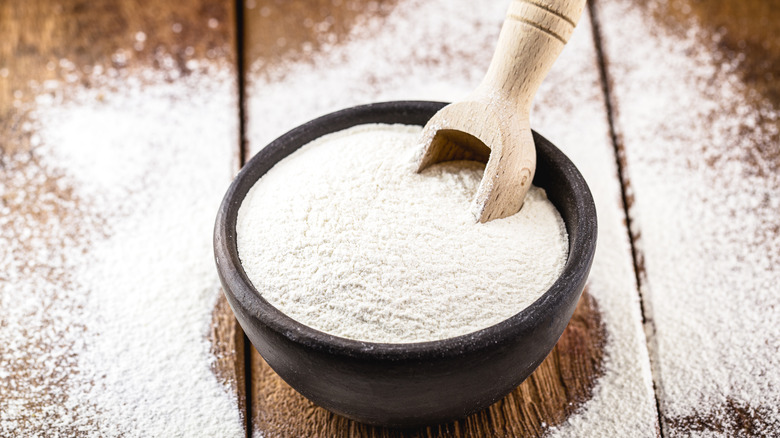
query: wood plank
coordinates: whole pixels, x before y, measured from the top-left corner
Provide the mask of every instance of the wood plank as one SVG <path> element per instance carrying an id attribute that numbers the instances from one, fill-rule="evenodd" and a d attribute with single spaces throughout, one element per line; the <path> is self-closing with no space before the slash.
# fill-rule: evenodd
<path id="1" fill-rule="evenodd" d="M 589 181 L 599 210 L 600 242 L 587 291 L 569 327 L 551 354 L 534 375 L 500 403 L 465 420 L 446 425 L 405 432 L 367 427 L 341 418 L 311 404 L 282 382 L 251 347 L 252 435 L 268 437 L 307 436 L 535 436 L 546 434 L 565 436 L 655 436 L 657 427 L 655 403 L 628 237 L 597 62 L 589 19 L 586 15 L 540 91 L 532 114 L 531 125 L 567 152 Z M 305 42 L 313 37 L 291 24 L 273 32 L 265 32 L 280 16 L 251 9 L 245 11 L 247 67 L 247 127 L 250 152 L 256 152 L 276 136 L 313 116 L 357 104 L 380 100 L 407 99 L 454 100 L 474 88 L 485 71 L 473 65 L 487 66 L 508 2 L 494 2 L 476 12 L 465 2 L 429 2 L 422 4 L 401 0 L 388 14 L 374 19 L 365 18 L 345 36 L 316 35 L 318 39 L 334 39 L 339 45 L 321 47 L 320 51 L 303 55 L 275 44 L 278 39 Z M 304 2 L 283 2 L 289 23 L 321 20 L 320 8 L 330 7 L 336 29 L 351 27 L 338 24 L 340 2 L 321 2 L 310 10 L 300 6 Z"/>
<path id="2" fill-rule="evenodd" d="M 615 125 L 631 202 L 632 232 L 640 258 L 642 290 L 664 436 L 776 436 L 780 434 L 780 382 L 777 371 L 780 366 L 780 321 L 777 310 L 780 305 L 780 234 L 778 230 L 780 179 L 780 77 L 780 12 L 772 2 L 734 0 L 647 2 L 624 0 L 598 0 L 597 7 L 613 101 Z"/>
<path id="3" fill-rule="evenodd" d="M 155 369 L 123 364 L 138 355 L 138 345 L 161 346 L 134 338 L 150 329 L 134 326 L 105 284 L 86 277 L 83 266 L 124 283 L 113 288 L 137 293 L 139 299 L 151 296 L 128 285 L 136 281 L 139 289 L 170 290 L 183 298 L 182 308 L 198 308 L 180 327 L 191 329 L 203 323 L 195 332 L 157 334 L 158 339 L 171 340 L 169 351 L 149 351 L 148 362 L 170 363 L 180 354 L 182 368 L 194 366 L 186 358 L 205 357 L 199 369 L 213 369 L 214 392 L 189 394 L 193 400 L 224 397 L 228 412 L 204 412 L 203 434 L 222 423 L 224 433 L 241 426 L 244 406 L 243 336 L 216 285 L 210 253 L 210 227 L 185 227 L 168 235 L 204 243 L 195 254 L 182 257 L 190 274 L 176 271 L 177 248 L 193 248 L 179 240 L 158 243 L 169 252 L 148 247 L 149 264 L 128 262 L 128 266 L 146 269 L 132 274 L 96 255 L 131 255 L 140 237 L 121 230 L 138 219 L 136 209 L 159 219 L 155 205 L 162 199 L 190 214 L 186 219 L 208 223 L 226 183 L 237 168 L 239 152 L 238 136 L 234 6 L 231 1 L 191 0 L 171 4 L 142 0 L 120 3 L 72 1 L 0 2 L 0 172 L 0 372 L 0 436 L 155 435 L 196 420 L 193 412 L 175 412 L 198 403 L 173 404 L 129 428 L 119 428 L 160 399 L 166 399 L 169 385 L 149 386 L 148 403 L 118 413 L 112 393 L 128 388 L 108 379 L 115 370 L 125 370 L 127 382 L 154 382 L 159 376 L 132 373 L 133 369 Z M 214 86 L 207 87 L 217 97 L 213 106 L 196 97 L 188 104 L 197 77 L 213 77 Z M 136 184 L 109 177 L 97 185 L 89 179 L 102 167 L 117 161 L 116 174 L 145 180 L 148 184 Z M 207 354 L 177 353 L 178 345 L 194 345 L 201 336 Z M 193 130 L 216 143 L 181 144 Z M 174 113 L 201 115 L 208 110 L 216 112 L 212 123 L 203 117 L 189 122 Z M 104 150 L 79 149 L 80 144 L 94 143 L 98 135 L 105 135 Z M 108 308 L 121 311 L 113 317 L 130 328 L 117 327 L 99 310 Z M 120 126 L 87 126 L 76 118 L 102 119 Z M 115 340 L 125 330 L 123 348 L 111 349 L 99 339 Z M 160 114 L 159 106 L 168 107 L 172 115 L 153 121 L 142 112 Z M 104 363 L 89 362 L 98 354 L 117 353 Z M 187 288 L 192 286 L 199 305 L 187 304 Z M 209 284 L 186 284 L 186 276 L 209 279 Z M 167 181 L 161 179 L 166 172 L 178 172 L 185 176 Z M 166 302 L 149 300 L 149 312 L 157 311 Z M 169 274 L 159 272 L 154 265 L 174 267 Z M 78 160 L 82 151 L 96 154 L 90 159 Z M 159 227 L 176 227 L 169 216 Z M 204 388 L 181 379 L 178 385 Z M 126 403 L 138 402 L 128 390 Z M 176 311 L 172 308 L 167 320 L 176 320 Z M 174 419 L 168 427 L 160 423 L 168 418 Z M 219 180 L 198 182 L 204 176 Z M 110 423 L 117 415 L 123 424 Z M 120 123 L 125 112 L 129 123 Z M 174 149 L 183 154 L 178 161 Z"/>

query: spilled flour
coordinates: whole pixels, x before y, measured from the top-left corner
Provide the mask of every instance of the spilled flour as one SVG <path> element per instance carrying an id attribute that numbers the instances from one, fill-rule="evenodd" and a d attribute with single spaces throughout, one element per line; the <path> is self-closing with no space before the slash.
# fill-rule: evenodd
<path id="1" fill-rule="evenodd" d="M 780 113 L 776 104 L 752 90 L 740 71 L 741 56 L 727 57 L 716 48 L 725 28 L 713 34 L 695 18 L 686 23 L 686 34 L 677 34 L 653 18 L 652 10 L 664 13 L 671 7 L 664 1 L 652 1 L 641 5 L 625 0 L 598 3 L 617 108 L 616 126 L 625 146 L 626 170 L 630 178 L 631 216 L 643 270 L 643 291 L 664 435 L 669 436 L 780 436 L 780 228 Z"/>
<path id="2" fill-rule="evenodd" d="M 302 323 L 331 334 L 364 341 L 383 342 L 415 342 L 442 339 L 469 333 L 498 323 L 521 311 L 545 292 L 562 271 L 568 255 L 568 236 L 562 219 L 541 188 L 532 187 L 519 214 L 484 224 L 476 223 L 470 207 L 485 166 L 474 162 L 445 163 L 417 175 L 413 158 L 418 149 L 421 127 L 402 125 L 363 125 L 319 138 L 274 166 L 248 193 L 239 211 L 236 234 L 241 263 L 257 290 L 275 307 Z"/>
<path id="3" fill-rule="evenodd" d="M 211 368 L 215 360 L 208 338 L 212 313 L 220 290 L 210 251 L 213 213 L 235 169 L 237 134 L 235 80 L 231 70 L 212 66 L 171 82 L 164 71 L 146 70 L 113 78 L 99 77 L 93 87 L 51 88 L 41 93 L 28 121 L 30 151 L 5 157 L 0 196 L 3 200 L 0 240 L 1 266 L 0 299 L 0 436 L 144 436 L 235 437 L 244 435 L 237 399 L 230 387 L 220 382 Z"/>

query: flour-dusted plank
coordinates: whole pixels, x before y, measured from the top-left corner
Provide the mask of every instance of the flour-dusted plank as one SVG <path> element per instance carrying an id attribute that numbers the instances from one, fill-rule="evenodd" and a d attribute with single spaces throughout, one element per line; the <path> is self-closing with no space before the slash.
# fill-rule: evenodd
<path id="1" fill-rule="evenodd" d="M 592 398 L 575 414 L 569 417 L 554 436 L 596 436 L 655 437 L 657 433 L 657 415 L 645 337 L 641 325 L 642 319 L 629 238 L 626 226 L 614 148 L 610 139 L 607 116 L 590 15 L 585 13 L 571 39 L 540 89 L 531 116 L 531 126 L 561 148 L 582 172 L 593 194 L 597 210 L 599 229 L 598 244 L 589 280 L 588 290 L 598 304 L 606 331 L 604 374 L 598 381 Z"/>
<path id="2" fill-rule="evenodd" d="M 446 426 L 406 433 L 413 436 L 537 436 L 544 433 L 560 436 L 656 436 L 657 427 L 655 402 L 628 235 L 625 225 L 614 149 L 611 143 L 590 19 L 586 14 L 541 88 L 531 115 L 531 126 L 562 148 L 580 168 L 593 191 L 599 216 L 599 242 L 587 294 L 557 347 L 538 371 L 510 396 L 482 413 Z M 301 9 L 302 2 L 288 2 L 287 28 L 272 24 L 277 9 L 246 9 L 247 47 L 247 128 L 250 152 L 255 152 L 283 132 L 318 115 L 349 106 L 376 101 L 408 99 L 455 100 L 473 90 L 486 71 L 509 1 L 488 2 L 475 9 L 466 1 L 407 1 L 400 1 L 386 16 L 364 18 L 347 34 L 330 37 L 325 25 L 316 38 L 340 43 L 332 46 L 320 45 L 307 55 L 294 50 L 287 55 L 278 47 L 275 55 L 256 55 L 255 45 L 271 45 L 280 38 L 306 46 L 307 33 L 300 34 L 294 23 L 316 22 L 322 8 Z M 256 436 L 404 436 L 398 431 L 368 428 L 318 409 L 284 384 L 251 348 L 252 433 Z M 339 30 L 348 27 L 335 21 L 329 25 Z M 278 33 L 262 31 L 271 25 Z"/>
<path id="3" fill-rule="evenodd" d="M 244 430 L 244 437 L 248 432 L 246 428 L 248 415 L 246 395 L 247 383 L 246 356 L 247 352 L 245 336 L 232 311 L 223 292 L 220 292 L 212 312 L 209 337 L 212 359 L 211 366 L 220 383 L 236 396 L 236 404 Z"/>
<path id="4" fill-rule="evenodd" d="M 0 221 L 0 436 L 243 436 L 243 339 L 228 307 L 222 303 L 210 248 L 212 222 L 222 193 L 239 164 L 234 9 L 233 2 L 190 0 L 173 4 L 145 1 L 112 3 L 76 1 L 0 2 Z"/>
<path id="5" fill-rule="evenodd" d="M 777 112 L 780 107 L 780 12 L 768 2 L 720 0 L 714 2 L 601 0 L 597 3 L 615 112 L 615 125 L 625 165 L 626 184 L 631 198 L 632 231 L 640 254 L 641 286 L 651 343 L 664 436 L 776 436 L 780 434 L 780 298 L 780 234 L 777 227 L 780 216 L 780 119 Z"/>

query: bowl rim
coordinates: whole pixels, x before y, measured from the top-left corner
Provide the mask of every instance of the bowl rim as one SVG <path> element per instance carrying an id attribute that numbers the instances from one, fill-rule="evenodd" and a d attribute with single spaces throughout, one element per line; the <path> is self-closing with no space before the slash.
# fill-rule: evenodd
<path id="1" fill-rule="evenodd" d="M 552 162 L 557 162 L 563 169 L 561 173 L 571 178 L 569 184 L 577 187 L 573 192 L 575 205 L 583 210 L 580 215 L 594 220 L 581 220 L 574 224 L 575 233 L 569 232 L 569 254 L 561 274 L 543 294 L 527 307 L 503 321 L 473 332 L 441 340 L 401 343 L 385 343 L 356 340 L 325 333 L 295 320 L 268 302 L 255 288 L 243 268 L 238 255 L 236 236 L 236 220 L 238 211 L 248 191 L 269 169 L 256 174 L 252 171 L 268 160 L 275 160 L 271 167 L 310 141 L 301 142 L 310 131 L 321 130 L 323 126 L 340 126 L 355 120 L 359 122 L 348 126 L 383 122 L 359 121 L 366 118 L 380 118 L 385 115 L 401 112 L 428 112 L 432 115 L 447 103 L 427 101 L 390 101 L 351 107 L 318 117 L 281 135 L 254 155 L 239 172 L 227 190 L 218 211 L 214 231 L 214 253 L 218 272 L 224 286 L 224 293 L 232 295 L 257 320 L 278 335 L 311 350 L 369 360 L 414 360 L 452 357 L 506 343 L 533 330 L 536 322 L 545 320 L 570 293 L 577 293 L 569 285 L 584 284 L 595 253 L 597 229 L 596 211 L 592 195 L 582 175 L 566 155 L 538 133 L 533 132 L 537 150 L 542 149 Z M 327 132 L 336 132 L 347 128 L 339 127 Z"/>

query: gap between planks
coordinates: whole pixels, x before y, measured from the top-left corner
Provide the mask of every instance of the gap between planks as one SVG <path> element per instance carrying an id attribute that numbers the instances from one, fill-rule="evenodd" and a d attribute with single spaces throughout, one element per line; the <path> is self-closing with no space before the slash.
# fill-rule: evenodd
<path id="1" fill-rule="evenodd" d="M 244 29 L 244 0 L 234 0 L 235 37 L 236 69 L 238 104 L 237 113 L 238 119 L 239 139 L 237 147 L 238 151 L 238 170 L 244 166 L 248 159 L 246 129 L 245 76 Z M 251 350 L 253 346 L 234 317 L 234 324 L 241 335 L 236 337 L 236 348 L 243 351 L 243 355 L 239 355 L 238 360 L 243 362 L 244 375 L 243 384 L 243 402 L 239 404 L 244 420 L 245 438 L 250 438 L 252 434 L 252 369 Z"/>
<path id="2" fill-rule="evenodd" d="M 600 23 L 597 11 L 597 0 L 592 0 L 586 3 L 590 18 L 600 80 L 607 116 L 609 135 L 614 150 L 623 207 L 623 211 L 629 240 L 635 276 L 636 288 L 639 298 L 639 303 L 647 348 L 650 353 L 649 356 L 656 410 L 656 434 L 663 438 L 664 434 L 661 424 L 662 415 L 661 410 L 657 368 L 656 361 L 652 352 L 656 351 L 654 344 L 655 328 L 652 316 L 648 315 L 643 294 L 644 277 L 644 257 L 636 243 L 635 226 L 632 222 L 630 210 L 633 201 L 630 192 L 630 178 L 628 177 L 624 146 L 620 140 L 615 125 L 614 101 L 610 89 L 609 76 L 607 70 L 607 62 L 602 43 Z"/>

